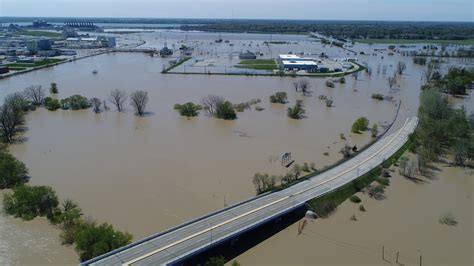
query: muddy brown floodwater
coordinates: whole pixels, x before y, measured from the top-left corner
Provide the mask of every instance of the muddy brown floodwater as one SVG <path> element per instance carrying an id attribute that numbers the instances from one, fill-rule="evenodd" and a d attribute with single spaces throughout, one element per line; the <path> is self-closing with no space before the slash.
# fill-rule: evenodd
<path id="1" fill-rule="evenodd" d="M 422 183 L 415 183 L 396 174 L 391 179 L 391 184 L 385 191 L 386 199 L 379 201 L 369 198 L 366 194 L 358 193 L 367 212 L 360 212 L 357 205 L 348 200 L 339 206 L 335 214 L 328 218 L 309 222 L 301 235 L 298 235 L 298 222 L 289 227 L 236 258 L 243 265 L 391 265 L 396 265 L 396 255 L 399 251 L 399 264 L 419 266 L 419 257 L 422 256 L 422 265 L 453 265 L 466 266 L 474 264 L 473 223 L 474 206 L 473 199 L 474 187 L 473 179 L 474 171 L 438 165 L 441 170 L 433 180 L 421 177 Z M 457 226 L 442 225 L 438 221 L 443 214 L 451 213 L 458 223 Z M 384 247 L 386 261 L 382 261 L 382 247 Z M 358 221 L 352 221 L 348 218 L 354 214 Z"/>
<path id="2" fill-rule="evenodd" d="M 346 84 L 336 84 L 335 88 L 324 87 L 325 78 L 309 79 L 313 97 L 303 97 L 292 89 L 293 78 L 230 76 L 185 75 L 165 75 L 159 74 L 166 60 L 137 53 L 118 53 L 102 55 L 33 72 L 0 81 L 0 98 L 33 84 L 49 87 L 50 82 L 57 82 L 59 89 L 59 99 L 75 94 L 105 99 L 112 89 L 121 89 L 130 92 L 141 88 L 149 93 L 148 117 L 136 117 L 128 104 L 126 112 L 120 113 L 111 110 L 94 115 L 91 110 L 50 112 L 41 108 L 27 115 L 25 141 L 10 147 L 13 154 L 26 163 L 32 176 L 30 184 L 52 186 L 62 199 L 69 198 L 79 203 L 85 213 L 100 222 L 109 222 L 119 229 L 129 231 L 136 240 L 220 208 L 246 199 L 255 195 L 252 178 L 255 173 L 284 174 L 287 170 L 275 159 L 285 152 L 291 152 L 297 163 L 314 162 L 318 168 L 334 163 L 342 157 L 338 150 L 345 144 L 338 135 L 344 133 L 349 143 L 360 147 L 370 141 L 370 134 L 354 135 L 350 133 L 351 124 L 360 116 L 366 116 L 373 123 L 383 124 L 393 120 L 397 102 L 377 101 L 370 98 L 371 93 L 389 94 L 385 75 L 373 73 L 372 77 L 362 73 L 357 81 L 346 76 Z M 260 98 L 265 111 L 246 110 L 236 121 L 223 121 L 208 117 L 203 112 L 198 118 L 186 119 L 173 110 L 173 104 L 190 101 L 198 102 L 208 94 L 220 95 L 234 103 Z M 383 62 L 392 68 L 397 60 L 407 61 L 407 73 L 400 82 L 400 89 L 393 94 L 395 100 L 402 99 L 402 108 L 395 127 L 417 111 L 421 68 L 413 65 L 410 58 L 395 56 Z M 8 255 L 4 259 L 5 264 L 27 264 L 32 263 L 19 247 L 26 246 L 33 251 L 33 244 L 2 229 L 2 245 L 7 245 Z M 39 239 L 57 237 L 58 233 L 46 226 L 42 219 L 29 224 L 2 217 L 2 227 L 12 231 L 36 232 L 24 238 Z M 304 100 L 307 118 L 297 121 L 286 117 L 286 106 L 270 104 L 267 97 L 279 91 L 287 91 L 292 106 L 298 98 Z M 43 241 L 53 251 L 45 262 L 60 264 L 77 262 L 77 256 L 72 255 L 71 249 L 64 253 L 58 242 Z M 322 94 L 333 97 L 335 107 L 329 108 L 317 98 Z M 383 61 L 378 57 L 367 57 L 363 60 L 375 65 Z M 99 71 L 97 75 L 90 74 L 94 69 Z M 369 210 L 372 216 L 378 213 L 374 210 Z"/>

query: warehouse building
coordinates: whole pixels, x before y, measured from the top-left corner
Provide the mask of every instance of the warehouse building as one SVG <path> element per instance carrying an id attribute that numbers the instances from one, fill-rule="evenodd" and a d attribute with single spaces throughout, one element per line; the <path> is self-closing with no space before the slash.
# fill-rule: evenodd
<path id="1" fill-rule="evenodd" d="M 282 64 L 285 70 L 297 70 L 295 71 L 304 70 L 310 72 L 315 72 L 318 68 L 318 63 L 316 63 L 315 61 L 311 61 L 291 60 L 282 60 Z"/>
<path id="2" fill-rule="evenodd" d="M 286 70 L 297 70 L 295 71 L 304 70 L 309 72 L 313 72 L 317 71 L 318 67 L 318 63 L 315 59 L 311 58 L 306 58 L 302 57 L 292 54 L 280 54 L 278 60 L 281 66 Z"/>

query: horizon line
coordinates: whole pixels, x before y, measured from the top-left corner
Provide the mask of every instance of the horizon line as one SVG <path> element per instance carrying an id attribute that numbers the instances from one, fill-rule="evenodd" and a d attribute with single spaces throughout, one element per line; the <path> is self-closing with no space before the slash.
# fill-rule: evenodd
<path id="1" fill-rule="evenodd" d="M 78 19 L 80 18 L 97 19 L 160 19 L 167 20 L 165 19 L 174 20 L 236 20 L 243 20 L 266 21 L 332 21 L 365 22 L 404 22 L 421 23 L 425 22 L 434 23 L 474 23 L 474 21 L 458 20 L 383 20 L 369 19 L 365 20 L 357 19 L 309 19 L 287 18 L 283 19 L 273 18 L 211 18 L 183 17 L 180 18 L 176 17 L 171 18 L 159 17 L 147 17 L 109 16 L 69 16 L 65 17 L 57 16 L 0 16 L 0 20 L 3 18 L 47 18 L 60 19 L 71 18 Z"/>

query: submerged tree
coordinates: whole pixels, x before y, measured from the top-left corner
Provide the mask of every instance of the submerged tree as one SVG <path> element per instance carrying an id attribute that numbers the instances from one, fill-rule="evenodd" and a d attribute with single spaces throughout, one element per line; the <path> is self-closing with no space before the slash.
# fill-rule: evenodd
<path id="1" fill-rule="evenodd" d="M 406 63 L 405 63 L 401 61 L 400 60 L 397 64 L 397 71 L 398 75 L 403 75 L 403 74 L 406 69 Z"/>
<path id="2" fill-rule="evenodd" d="M 202 110 L 202 106 L 198 105 L 195 104 L 191 102 L 188 102 L 184 104 L 176 104 L 174 105 L 174 109 L 179 111 L 182 116 L 190 117 L 194 117 L 199 115 L 199 110 Z"/>
<path id="3" fill-rule="evenodd" d="M 303 79 L 298 82 L 298 84 L 299 88 L 303 94 L 304 95 L 308 95 L 309 93 L 310 84 L 309 83 L 307 79 Z"/>
<path id="4" fill-rule="evenodd" d="M 99 113 L 101 112 L 101 108 L 102 102 L 101 100 L 95 97 L 93 98 L 91 98 L 90 102 L 91 101 L 94 113 Z"/>
<path id="5" fill-rule="evenodd" d="M 287 101 L 287 96 L 286 92 L 278 92 L 275 94 L 270 96 L 270 102 L 273 103 L 286 104 L 288 100 Z"/>
<path id="6" fill-rule="evenodd" d="M 208 113 L 210 116 L 214 116 L 217 110 L 217 106 L 226 100 L 223 97 L 215 95 L 208 95 L 208 96 L 202 99 L 202 101 L 201 101 L 204 108 Z"/>
<path id="7" fill-rule="evenodd" d="M 26 177 L 28 173 L 28 170 L 24 164 L 9 153 L 5 151 L 0 151 L 0 189 L 11 188 L 17 185 L 21 184 L 26 181 Z"/>
<path id="8" fill-rule="evenodd" d="M 33 85 L 26 88 L 25 87 L 24 93 L 25 97 L 35 106 L 39 106 L 43 105 L 45 97 L 45 92 L 41 85 Z"/>
<path id="9" fill-rule="evenodd" d="M 360 131 L 365 131 L 369 125 L 369 121 L 368 119 L 364 117 L 359 117 L 353 124 L 351 130 L 354 133 L 360 133 Z"/>
<path id="10" fill-rule="evenodd" d="M 24 118 L 25 112 L 29 109 L 29 105 L 23 94 L 19 93 L 15 93 L 13 94 L 7 95 L 2 106 L 0 106 L 0 135 L 2 138 L 3 142 L 10 143 L 14 141 L 14 137 L 18 130 L 20 126 L 24 124 Z"/>
<path id="11" fill-rule="evenodd" d="M 117 111 L 121 112 L 123 110 L 123 106 L 126 101 L 128 98 L 126 92 L 118 89 L 116 89 L 110 92 L 109 101 L 116 107 Z"/>
<path id="12" fill-rule="evenodd" d="M 76 251 L 79 253 L 81 261 L 85 261 L 126 245 L 130 243 L 133 236 L 126 232 L 124 233 L 114 229 L 112 225 L 105 223 L 98 225 L 94 222 L 83 222 L 74 233 L 75 247 Z"/>
<path id="13" fill-rule="evenodd" d="M 53 83 L 55 82 L 51 83 L 50 88 L 50 93 L 52 94 L 56 94 L 60 91 L 58 91 L 57 83 Z"/>
<path id="14" fill-rule="evenodd" d="M 140 116 L 143 116 L 145 113 L 145 109 L 148 102 L 148 96 L 147 92 L 139 90 L 137 90 L 131 94 L 131 104 L 135 110 L 136 114 Z"/>
<path id="15" fill-rule="evenodd" d="M 303 118 L 305 111 L 303 103 L 303 101 L 298 99 L 294 107 L 289 107 L 287 111 L 288 118 L 289 117 L 295 119 L 299 119 Z"/>
<path id="16" fill-rule="evenodd" d="M 222 102 L 217 105 L 215 113 L 216 117 L 221 119 L 228 120 L 233 120 L 237 118 L 237 116 L 233 106 L 229 101 L 226 101 Z"/>
<path id="17" fill-rule="evenodd" d="M 397 84 L 396 77 L 394 76 L 392 77 L 388 77 L 387 79 L 387 83 L 389 87 L 390 90 L 392 90 L 392 87 Z"/>

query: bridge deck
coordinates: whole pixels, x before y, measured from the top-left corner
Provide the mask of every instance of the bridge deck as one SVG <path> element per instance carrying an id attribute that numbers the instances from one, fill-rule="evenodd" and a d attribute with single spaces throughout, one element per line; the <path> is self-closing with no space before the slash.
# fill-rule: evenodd
<path id="1" fill-rule="evenodd" d="M 340 187 L 363 175 L 376 167 L 399 150 L 406 143 L 409 134 L 413 132 L 419 120 L 415 117 L 407 120 L 401 129 L 383 138 L 350 160 L 343 163 L 306 181 L 301 182 L 284 190 L 262 196 L 227 208 L 156 235 L 147 238 L 83 263 L 83 265 L 130 265 L 167 264 L 172 263 L 191 254 L 208 247 L 214 243 L 236 236 L 245 231 L 305 204 L 308 200 L 319 197 Z"/>

